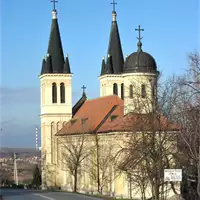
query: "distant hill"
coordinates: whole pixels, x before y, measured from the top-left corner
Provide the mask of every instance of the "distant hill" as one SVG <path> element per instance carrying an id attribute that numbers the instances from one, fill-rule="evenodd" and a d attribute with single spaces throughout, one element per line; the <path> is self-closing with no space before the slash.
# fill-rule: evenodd
<path id="1" fill-rule="evenodd" d="M 21 157 L 22 156 L 40 156 L 41 154 L 41 152 L 40 151 L 35 149 L 36 148 L 12 148 L 4 147 L 0 147 L 0 157 L 10 157 L 12 156 L 14 152 Z"/>

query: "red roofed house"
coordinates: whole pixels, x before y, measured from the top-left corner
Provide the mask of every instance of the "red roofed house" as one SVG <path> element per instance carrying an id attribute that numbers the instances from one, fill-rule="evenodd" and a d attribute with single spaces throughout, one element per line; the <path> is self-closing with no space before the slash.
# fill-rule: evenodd
<path id="1" fill-rule="evenodd" d="M 151 123 L 144 123 L 143 119 L 151 118 L 151 113 L 155 107 L 157 90 L 156 85 L 158 72 L 156 63 L 153 57 L 142 50 L 141 38 L 139 38 L 136 51 L 128 56 L 124 61 L 117 21 L 117 15 L 115 11 L 112 12 L 112 23 L 107 58 L 103 58 L 102 63 L 101 73 L 99 77 L 100 85 L 100 97 L 95 99 L 87 99 L 85 92 L 77 103 L 72 108 L 72 76 L 68 56 L 64 58 L 57 17 L 57 11 L 53 9 L 51 30 L 47 54 L 43 59 L 40 77 L 41 97 L 41 124 L 43 167 L 42 172 L 42 178 L 43 186 L 52 187 L 60 187 L 66 190 L 72 190 L 74 187 L 74 177 L 67 166 L 72 162 L 69 157 L 65 163 L 63 155 L 67 151 L 78 151 L 84 135 L 84 144 L 88 149 L 84 151 L 85 158 L 80 163 L 78 169 L 77 191 L 87 192 L 98 191 L 97 184 L 104 193 L 108 193 L 117 196 L 122 196 L 128 198 L 132 196 L 140 198 L 141 194 L 138 190 L 138 188 L 130 189 L 130 184 L 125 173 L 118 174 L 116 170 L 116 166 L 113 161 L 114 155 L 120 148 L 126 138 L 126 133 L 138 132 L 145 129 L 146 131 L 151 130 Z M 170 131 L 176 130 L 176 125 L 165 126 L 166 119 L 163 117 L 161 128 Z M 99 168 L 95 165 L 96 159 L 99 159 Z M 95 144 L 98 139 L 98 146 Z M 159 130 L 160 125 L 156 125 Z M 76 159 L 72 155 L 71 159 Z M 96 176 L 98 172 L 100 177 Z M 99 151 L 97 155 L 97 147 Z"/>

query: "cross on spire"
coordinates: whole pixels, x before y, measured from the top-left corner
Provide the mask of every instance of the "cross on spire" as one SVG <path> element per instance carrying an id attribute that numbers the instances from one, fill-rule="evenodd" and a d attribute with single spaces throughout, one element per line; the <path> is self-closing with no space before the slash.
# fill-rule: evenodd
<path id="1" fill-rule="evenodd" d="M 136 29 L 134 30 L 139 32 L 139 37 L 136 38 L 139 40 L 139 43 L 143 37 L 141 37 L 141 31 L 144 31 L 144 29 L 141 29 L 140 26 L 139 24 L 138 29 Z"/>
<path id="2" fill-rule="evenodd" d="M 83 94 L 85 94 L 85 91 L 86 87 L 84 85 L 80 88 L 83 90 Z"/>
<path id="3" fill-rule="evenodd" d="M 51 0 L 51 1 L 53 4 L 53 10 L 57 10 L 55 8 L 55 4 L 59 2 L 56 0 Z"/>
<path id="4" fill-rule="evenodd" d="M 115 12 L 115 7 L 117 4 L 115 1 L 115 0 L 112 1 L 114 2 L 110 3 L 113 5 L 113 12 Z"/>

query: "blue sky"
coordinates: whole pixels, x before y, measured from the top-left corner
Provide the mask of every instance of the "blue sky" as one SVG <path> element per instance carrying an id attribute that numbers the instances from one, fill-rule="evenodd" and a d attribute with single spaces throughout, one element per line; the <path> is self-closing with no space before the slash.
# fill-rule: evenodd
<path id="1" fill-rule="evenodd" d="M 35 127 L 40 125 L 40 121 L 39 75 L 41 68 L 42 57 L 46 54 L 49 38 L 53 5 L 47 0 L 0 0 L 1 8 L 0 14 L 1 22 L 1 41 L 0 45 L 1 55 L 1 79 L 0 88 L 1 114 L 0 125 L 2 129 L 0 133 L 1 139 L 0 146 L 26 147 L 35 147 Z M 165 77 L 182 74 L 188 65 L 187 58 L 187 54 L 195 50 L 199 51 L 200 41 L 199 39 L 200 31 L 199 21 L 200 17 L 200 9 L 199 0 L 192 0 L 188 1 L 178 0 L 154 0 L 150 1 L 144 0 L 137 1 L 131 0 L 117 0 L 118 4 L 116 8 L 118 14 L 117 18 L 121 39 L 124 56 L 137 50 L 137 33 L 134 31 L 139 25 L 146 30 L 142 32 L 143 40 L 143 50 L 149 53 L 155 58 L 160 69 Z M 90 0 L 80 1 L 60 0 L 56 6 L 58 13 L 58 18 L 64 54 L 68 53 L 73 74 L 73 104 L 77 101 L 81 95 L 81 87 L 84 83 L 87 87 L 86 91 L 89 98 L 99 97 L 99 84 L 98 77 L 100 73 L 101 63 L 102 56 L 106 56 L 110 31 L 112 6 L 110 4 L 111 0 L 104 0 L 98 1 Z"/>

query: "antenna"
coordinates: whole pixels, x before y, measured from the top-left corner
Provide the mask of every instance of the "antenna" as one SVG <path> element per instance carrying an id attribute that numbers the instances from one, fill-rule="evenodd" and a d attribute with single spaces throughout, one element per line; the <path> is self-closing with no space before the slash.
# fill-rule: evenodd
<path id="1" fill-rule="evenodd" d="M 36 126 L 36 150 L 38 150 L 38 128 Z"/>

